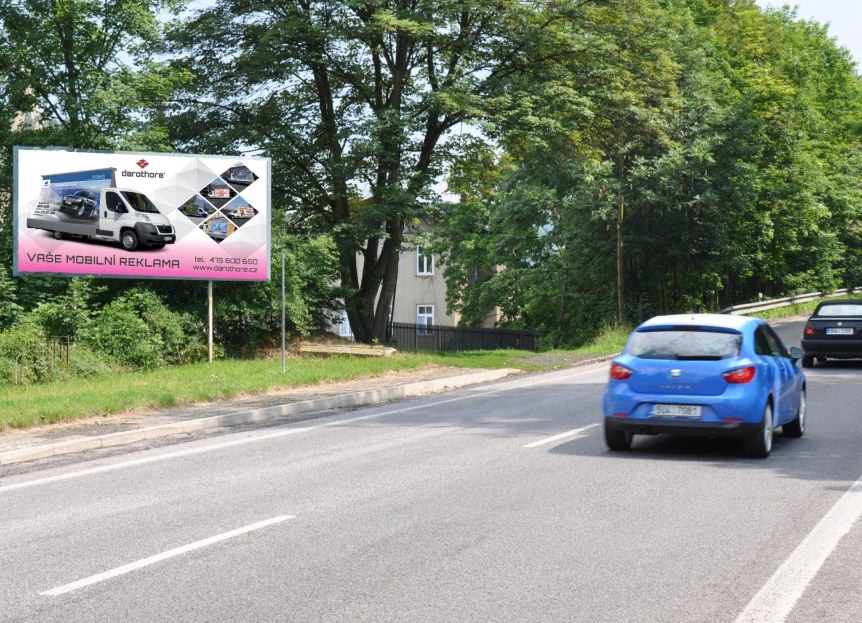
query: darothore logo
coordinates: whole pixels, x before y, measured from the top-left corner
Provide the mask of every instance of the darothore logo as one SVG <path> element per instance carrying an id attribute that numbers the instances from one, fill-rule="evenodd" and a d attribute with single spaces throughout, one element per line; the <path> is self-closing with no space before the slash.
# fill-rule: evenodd
<path id="1" fill-rule="evenodd" d="M 121 174 L 122 177 L 152 178 L 156 178 L 163 179 L 166 173 L 162 172 L 147 171 L 143 170 L 150 164 L 143 158 L 142 158 L 135 163 L 141 170 L 137 171 L 123 170 Z"/>

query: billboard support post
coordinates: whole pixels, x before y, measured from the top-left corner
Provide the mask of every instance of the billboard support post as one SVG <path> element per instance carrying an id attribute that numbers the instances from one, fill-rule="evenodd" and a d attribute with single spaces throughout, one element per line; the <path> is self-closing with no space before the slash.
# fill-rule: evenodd
<path id="1" fill-rule="evenodd" d="M 208 362 L 214 362 L 213 325 L 213 281 L 255 282 L 271 280 L 270 159 L 243 156 L 80 150 L 13 146 L 13 275 L 34 274 L 75 277 L 81 275 L 135 279 L 171 279 L 208 281 Z"/>
<path id="2" fill-rule="evenodd" d="M 208 360 L 211 364 L 213 360 L 213 283 L 211 279 L 208 283 Z"/>

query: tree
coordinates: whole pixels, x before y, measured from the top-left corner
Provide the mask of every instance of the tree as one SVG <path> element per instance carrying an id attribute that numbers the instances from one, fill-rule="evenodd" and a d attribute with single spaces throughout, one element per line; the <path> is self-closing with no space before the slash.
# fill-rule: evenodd
<path id="1" fill-rule="evenodd" d="M 515 171 L 504 176 L 495 193 L 482 193 L 492 201 L 486 236 L 473 234 L 469 248 L 480 246 L 490 251 L 484 265 L 506 267 L 477 285 L 487 291 L 518 293 L 519 306 L 512 306 L 512 298 L 498 299 L 508 324 L 517 318 L 551 337 L 551 346 L 570 341 L 576 319 L 584 323 L 587 308 L 594 317 L 607 317 L 609 293 L 614 299 L 617 319 L 625 317 L 625 272 L 628 266 L 624 238 L 638 229 L 626 223 L 639 206 L 640 190 L 633 176 L 673 143 L 669 133 L 672 117 L 680 106 L 677 96 L 678 63 L 672 57 L 675 34 L 669 14 L 650 1 L 627 0 L 585 10 L 583 21 L 567 24 L 564 35 L 573 53 L 545 63 L 539 72 L 509 78 L 509 90 L 520 102 L 498 124 L 498 134 Z M 450 304 L 473 300 L 467 291 L 475 287 L 465 278 L 464 237 L 455 225 L 447 228 L 447 269 L 459 268 L 458 292 L 450 298 Z M 478 211 L 469 206 L 476 201 L 468 192 L 458 213 Z M 605 323 L 592 321 L 593 329 Z"/>
<path id="2" fill-rule="evenodd" d="M 528 124 L 505 118 L 498 135 L 506 153 L 491 160 L 483 153 L 460 165 L 453 186 L 462 198 L 446 217 L 446 274 L 457 289 L 447 297 L 450 305 L 475 319 L 478 304 L 502 309 L 505 323 L 538 329 L 547 345 L 579 344 L 611 319 L 634 323 L 653 314 L 711 310 L 756 298 L 758 292 L 778 296 L 813 290 L 857 285 L 860 220 L 859 129 L 860 83 L 847 53 L 836 47 L 823 26 L 795 19 L 788 10 L 763 13 L 749 0 L 622 0 L 584 13 L 584 18 L 568 35 L 578 53 L 510 81 L 509 92 L 517 93 Z"/>
<path id="3" fill-rule="evenodd" d="M 0 80 L 5 118 L 20 114 L 29 115 L 33 123 L 15 128 L 28 144 L 54 144 L 77 148 L 154 148 L 165 143 L 157 128 L 142 113 L 163 99 L 182 76 L 151 62 L 152 51 L 160 39 L 159 11 L 178 7 L 179 0 L 0 0 Z M 1 131 L 5 135 L 11 124 L 4 123 Z"/>
<path id="4" fill-rule="evenodd" d="M 182 82 L 185 73 L 154 63 L 151 56 L 161 37 L 160 12 L 178 7 L 182 0 L 0 0 L 0 183 L 0 263 L 11 265 L 12 238 L 10 210 L 12 183 L 12 145 L 59 146 L 86 149 L 164 149 L 166 135 L 158 121 L 160 103 L 176 85 Z M 59 293 L 61 298 L 69 283 L 67 279 L 22 277 L 13 284 L 18 291 L 17 303 L 30 310 L 43 300 Z"/>
<path id="5" fill-rule="evenodd" d="M 534 3 L 515 0 L 395 0 L 332 2 L 313 0 L 248 2 L 244 0 L 224 0 L 174 29 L 172 38 L 179 65 L 191 67 L 199 78 L 173 121 L 177 143 L 188 148 L 260 149 L 274 158 L 274 187 L 280 204 L 298 214 L 292 221 L 334 235 L 339 255 L 339 274 L 350 324 L 358 342 L 384 338 L 402 244 L 412 225 L 432 216 L 436 191 L 434 184 L 454 156 L 479 137 L 455 132 L 465 123 L 483 120 L 493 103 L 514 106 L 504 89 L 508 78 L 541 65 L 549 56 L 570 54 L 561 44 L 558 25 L 572 19 L 581 2 Z M 199 127 L 211 129 L 201 137 Z"/>

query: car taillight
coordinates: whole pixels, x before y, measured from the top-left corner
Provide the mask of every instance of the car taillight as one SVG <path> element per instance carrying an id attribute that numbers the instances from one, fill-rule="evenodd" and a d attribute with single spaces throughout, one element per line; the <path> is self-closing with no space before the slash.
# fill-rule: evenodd
<path id="1" fill-rule="evenodd" d="M 633 371 L 617 363 L 613 363 L 611 366 L 610 373 L 611 378 L 615 380 L 625 380 L 631 377 L 633 373 Z"/>
<path id="2" fill-rule="evenodd" d="M 723 376 L 728 383 L 739 384 L 745 384 L 750 382 L 754 379 L 756 371 L 756 366 L 747 366 L 745 367 L 732 370 L 723 373 Z"/>
<path id="3" fill-rule="evenodd" d="M 804 328 L 804 333 L 807 337 L 808 336 L 814 335 L 814 329 L 812 325 L 808 324 L 806 324 Z"/>

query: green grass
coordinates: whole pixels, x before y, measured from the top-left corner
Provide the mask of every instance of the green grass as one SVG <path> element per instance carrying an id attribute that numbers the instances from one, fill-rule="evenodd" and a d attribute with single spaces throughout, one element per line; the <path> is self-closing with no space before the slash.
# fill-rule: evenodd
<path id="1" fill-rule="evenodd" d="M 289 357 L 283 373 L 281 358 L 246 360 L 225 360 L 133 373 L 120 373 L 111 376 L 26 386 L 7 386 L 0 388 L 0 429 L 29 427 L 41 424 L 116 413 L 156 409 L 254 394 L 300 386 L 376 375 L 394 370 L 407 370 L 429 365 L 481 368 L 519 367 L 516 360 L 533 354 L 525 351 L 490 351 L 446 354 L 400 353 L 390 358 L 378 357 L 365 358 L 342 356 L 321 357 L 315 356 Z"/>
<path id="2" fill-rule="evenodd" d="M 606 328 L 589 344 L 574 351 L 574 353 L 587 354 L 611 354 L 620 352 L 623 348 L 631 332 L 632 327 L 616 325 Z"/>
<path id="3" fill-rule="evenodd" d="M 0 387 L 0 429 L 21 428 L 91 416 L 157 409 L 280 390 L 287 388 L 376 375 L 395 370 L 407 370 L 429 365 L 485 369 L 516 368 L 528 371 L 542 371 L 570 365 L 570 361 L 621 352 L 630 331 L 629 327 L 616 326 L 606 328 L 595 340 L 583 347 L 574 350 L 534 353 L 527 351 L 473 351 L 454 353 L 399 353 L 392 357 L 305 356 L 288 358 L 284 374 L 280 357 L 250 360 L 224 360 L 135 373 L 120 373 L 109 376 L 38 385 Z M 810 313 L 817 302 L 810 302 L 756 314 L 769 319 Z"/>

